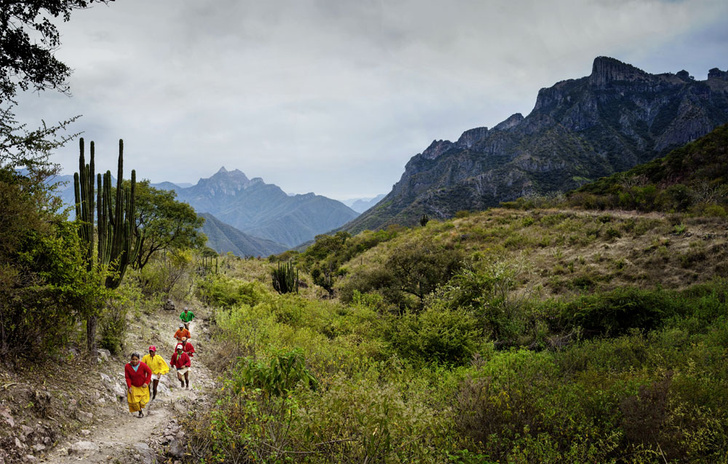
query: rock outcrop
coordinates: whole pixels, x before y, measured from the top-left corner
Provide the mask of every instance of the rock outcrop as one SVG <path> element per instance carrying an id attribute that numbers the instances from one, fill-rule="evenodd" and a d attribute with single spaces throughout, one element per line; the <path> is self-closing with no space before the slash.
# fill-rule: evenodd
<path id="1" fill-rule="evenodd" d="M 516 113 L 491 129 L 483 127 L 465 131 L 456 143 L 438 139 L 421 153 L 410 159 L 400 180 L 378 205 L 342 228 L 352 232 L 385 227 L 392 224 L 415 225 L 425 213 L 431 218 L 446 219 L 461 210 L 481 210 L 529 194 L 545 194 L 572 189 L 592 180 L 628 169 L 666 154 L 670 151 L 708 133 L 721 124 L 728 123 L 728 72 L 715 68 L 710 70 L 706 81 L 696 80 L 686 72 L 651 74 L 613 58 L 599 57 L 594 60 L 591 75 L 563 81 L 539 91 L 534 109 L 527 117 Z"/>

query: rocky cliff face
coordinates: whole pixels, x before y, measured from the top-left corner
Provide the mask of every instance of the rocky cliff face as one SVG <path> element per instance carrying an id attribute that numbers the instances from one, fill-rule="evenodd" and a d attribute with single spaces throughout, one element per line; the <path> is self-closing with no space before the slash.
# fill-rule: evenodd
<path id="1" fill-rule="evenodd" d="M 516 113 L 490 130 L 484 127 L 468 130 L 455 142 L 437 140 L 409 161 L 401 179 L 381 202 L 344 228 L 353 232 L 384 227 L 390 224 L 414 225 L 424 213 L 433 218 L 450 218 L 459 210 L 482 210 L 525 195 L 569 190 L 587 182 L 662 156 L 728 122 L 728 72 L 715 68 L 710 70 L 706 81 L 695 80 L 684 71 L 654 75 L 612 58 L 599 57 L 594 60 L 591 74 L 585 77 L 558 82 L 554 86 L 540 90 L 533 111 L 526 117 Z"/>

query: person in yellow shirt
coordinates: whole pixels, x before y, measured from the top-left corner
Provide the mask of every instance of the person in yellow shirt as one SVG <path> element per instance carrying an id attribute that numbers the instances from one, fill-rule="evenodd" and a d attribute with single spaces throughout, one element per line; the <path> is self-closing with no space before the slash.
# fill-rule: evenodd
<path id="1" fill-rule="evenodd" d="M 149 366 L 152 371 L 152 402 L 156 398 L 158 382 L 161 377 L 169 372 L 169 367 L 163 358 L 156 354 L 156 346 L 149 346 L 149 353 L 143 357 L 142 361 Z"/>

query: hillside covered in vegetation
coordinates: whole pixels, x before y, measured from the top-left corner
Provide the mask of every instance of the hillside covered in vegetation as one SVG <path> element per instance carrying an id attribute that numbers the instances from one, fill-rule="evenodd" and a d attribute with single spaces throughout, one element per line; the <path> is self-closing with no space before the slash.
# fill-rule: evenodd
<path id="1" fill-rule="evenodd" d="M 304 253 L 287 253 L 277 258 L 298 268 L 298 292 L 277 293 L 269 281 L 276 264 L 228 259 L 225 272 L 209 276 L 198 285 L 198 297 L 216 309 L 217 335 L 226 364 L 223 385 L 211 410 L 188 421 L 191 454 L 211 461 L 375 462 L 654 463 L 728 462 L 728 423 L 726 363 L 728 359 L 728 226 L 721 169 L 706 169 L 713 154 L 725 151 L 724 127 L 711 135 L 639 170 L 652 173 L 654 165 L 693 165 L 696 169 L 676 168 L 683 176 L 646 177 L 642 187 L 655 182 L 656 195 L 684 187 L 691 200 L 682 208 L 619 209 L 609 188 L 593 186 L 561 198 L 527 198 L 503 208 L 468 214 L 443 222 L 422 220 L 422 226 L 320 236 Z M 693 195 L 701 181 L 709 183 L 719 194 L 709 198 Z M 590 203 L 568 204 L 589 193 Z"/>

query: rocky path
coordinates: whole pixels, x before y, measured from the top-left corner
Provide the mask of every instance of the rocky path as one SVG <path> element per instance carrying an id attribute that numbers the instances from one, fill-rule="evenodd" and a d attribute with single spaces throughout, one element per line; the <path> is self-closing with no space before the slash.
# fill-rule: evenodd
<path id="1" fill-rule="evenodd" d="M 159 381 L 157 399 L 145 408 L 145 417 L 139 418 L 128 412 L 123 368 L 131 352 L 136 351 L 143 355 L 147 353 L 149 345 L 156 345 L 158 353 L 169 363 L 176 342 L 173 337 L 179 322 L 179 311 L 158 311 L 151 315 L 141 317 L 130 326 L 126 341 L 126 357 L 117 360 L 105 360 L 104 372 L 96 373 L 99 377 L 98 389 L 93 389 L 89 392 L 97 403 L 96 413 L 89 414 L 88 426 L 56 446 L 39 462 L 64 464 L 77 463 L 140 463 L 175 462 L 184 455 L 184 441 L 179 425 L 179 420 L 208 400 L 208 394 L 214 387 L 213 375 L 206 365 L 209 354 L 205 348 L 209 340 L 206 309 L 191 308 L 197 316 L 190 328 L 196 352 L 193 358 L 189 390 L 180 388 L 173 369 Z M 165 456 L 163 461 L 158 456 Z"/>

